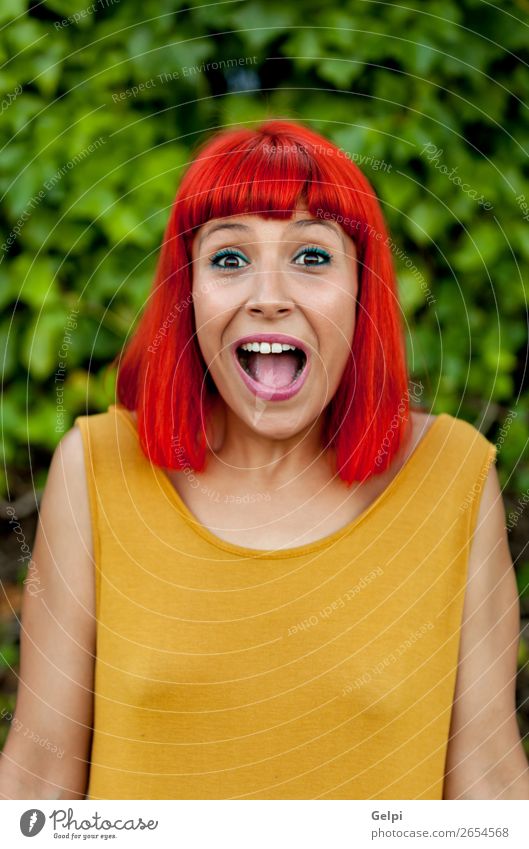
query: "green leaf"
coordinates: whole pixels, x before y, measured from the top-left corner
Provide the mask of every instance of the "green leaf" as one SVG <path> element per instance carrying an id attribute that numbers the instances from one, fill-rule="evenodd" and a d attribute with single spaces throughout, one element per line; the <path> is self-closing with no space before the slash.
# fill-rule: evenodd
<path id="1" fill-rule="evenodd" d="M 9 20 L 14 20 L 20 17 L 26 10 L 26 4 L 25 0 L 10 0 L 10 3 L 0 4 L 0 24 L 2 24 Z"/>
<path id="2" fill-rule="evenodd" d="M 58 260 L 47 256 L 36 258 L 29 254 L 22 254 L 13 261 L 10 271 L 12 276 L 11 289 L 16 290 L 20 301 L 36 309 L 46 305 L 56 304 L 60 301 L 57 277 Z"/>
<path id="3" fill-rule="evenodd" d="M 0 323 L 0 374 L 3 383 L 8 380 L 14 375 L 17 365 L 17 351 L 18 323 L 7 316 Z"/>
<path id="4" fill-rule="evenodd" d="M 22 362 L 36 380 L 41 380 L 51 375 L 60 359 L 59 349 L 66 330 L 65 324 L 66 318 L 64 311 L 50 310 L 34 317 L 24 333 L 21 354 Z"/>

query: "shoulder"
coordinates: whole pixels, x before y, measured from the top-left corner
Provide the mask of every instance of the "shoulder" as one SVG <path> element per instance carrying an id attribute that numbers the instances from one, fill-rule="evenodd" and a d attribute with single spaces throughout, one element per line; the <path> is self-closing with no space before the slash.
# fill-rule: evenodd
<path id="1" fill-rule="evenodd" d="M 391 467 L 391 477 L 398 473 L 425 437 L 427 433 L 437 420 L 438 416 L 420 411 L 410 410 L 406 434 L 403 442 Z"/>
<path id="2" fill-rule="evenodd" d="M 66 431 L 57 445 L 52 458 L 52 464 L 65 463 L 70 467 L 74 466 L 78 472 L 84 462 L 83 455 L 83 443 L 81 429 L 75 424 L 70 430 Z"/>
<path id="3" fill-rule="evenodd" d="M 444 412 L 443 417 L 446 423 L 446 428 L 453 444 L 455 445 L 459 444 L 468 448 L 473 448 L 479 453 L 480 451 L 486 455 L 496 456 L 496 445 L 490 441 L 478 427 L 465 419 Z"/>
<path id="4" fill-rule="evenodd" d="M 434 414 L 429 414 L 422 411 L 417 411 L 410 411 L 411 429 L 411 440 L 415 446 L 418 443 L 438 418 L 438 416 Z"/>
<path id="5" fill-rule="evenodd" d="M 83 436 L 89 432 L 103 431 L 107 428 L 111 427 L 115 427 L 115 422 L 121 420 L 121 416 L 130 412 L 120 405 L 112 404 L 106 410 L 99 412 L 76 416 L 72 430 L 78 428 Z M 69 434 L 65 434 L 65 439 Z"/>
<path id="6" fill-rule="evenodd" d="M 508 549 L 505 512 L 500 481 L 494 460 L 497 452 L 491 451 L 476 483 L 475 489 L 478 500 L 476 520 L 472 529 L 473 533 L 473 539 L 471 553 L 471 559 L 477 562 L 490 553 L 491 546 L 500 547 L 507 556 Z M 511 566 L 510 556 L 504 558 L 504 562 Z"/>
<path id="7" fill-rule="evenodd" d="M 409 415 L 413 424 L 410 442 L 410 450 L 420 442 L 431 428 L 437 425 L 437 432 L 441 438 L 443 459 L 450 463 L 453 468 L 458 467 L 462 473 L 470 480 L 477 475 L 483 481 L 495 460 L 497 452 L 496 445 L 488 440 L 486 436 L 474 425 L 464 419 L 445 413 L 433 415 L 415 411 Z"/>
<path id="8" fill-rule="evenodd" d="M 46 488 L 48 492 L 52 488 L 55 494 L 66 489 L 83 494 L 83 488 L 81 484 L 85 473 L 85 463 L 82 433 L 77 426 L 73 426 L 70 430 L 65 433 L 56 447 L 51 460 Z"/>
<path id="9" fill-rule="evenodd" d="M 64 434 L 54 451 L 49 469 L 40 512 L 40 523 L 51 533 L 55 533 L 75 545 L 82 545 L 90 556 L 92 555 L 91 519 L 84 447 L 82 434 L 78 426 L 74 426 Z"/>
<path id="10" fill-rule="evenodd" d="M 496 447 L 473 425 L 448 413 L 431 414 L 421 410 L 410 410 L 409 416 L 400 447 L 389 470 L 386 471 L 388 482 L 398 473 L 434 428 L 439 440 L 439 453 L 435 455 L 441 458 L 445 469 L 451 470 L 452 480 L 461 479 L 463 488 L 468 484 L 472 487 L 476 478 L 483 479 L 485 473 L 492 464 L 496 455 Z M 474 497 L 469 497 L 469 507 Z"/>
<path id="11" fill-rule="evenodd" d="M 77 416 L 74 421 L 73 431 L 78 431 L 77 436 L 66 434 L 64 438 L 75 444 L 65 446 L 66 450 L 73 452 L 77 451 L 78 456 L 82 456 L 84 450 L 86 470 L 90 479 L 96 469 L 99 473 L 111 463 L 116 452 L 122 452 L 127 435 L 133 432 L 137 434 L 136 426 L 129 410 L 121 405 L 111 404 L 106 411 Z"/>
<path id="12" fill-rule="evenodd" d="M 472 499 L 469 503 L 474 503 L 474 510 L 477 514 L 474 556 L 479 556 L 480 550 L 485 549 L 490 544 L 492 539 L 506 538 L 505 516 L 500 484 L 495 462 L 497 451 L 496 445 L 488 440 L 477 427 L 467 421 L 448 414 L 443 414 L 447 438 L 445 447 L 456 451 L 456 459 L 461 462 L 461 470 L 464 465 L 472 482 Z M 410 454 L 440 418 L 438 415 L 433 415 L 420 411 L 410 411 L 410 418 L 412 425 L 408 451 Z"/>
<path id="13" fill-rule="evenodd" d="M 74 426 L 63 435 L 52 456 L 39 513 L 39 521 L 40 529 L 51 548 L 63 551 L 66 560 L 68 554 L 74 568 L 82 560 L 92 561 L 93 551 L 90 503 L 82 434 L 77 426 Z"/>

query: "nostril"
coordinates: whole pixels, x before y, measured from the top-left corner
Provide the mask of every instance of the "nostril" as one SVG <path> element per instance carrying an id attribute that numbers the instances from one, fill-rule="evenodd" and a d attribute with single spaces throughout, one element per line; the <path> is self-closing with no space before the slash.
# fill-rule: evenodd
<path id="1" fill-rule="evenodd" d="M 246 310 L 249 315 L 258 316 L 266 316 L 264 315 L 273 316 L 280 316 L 289 315 L 292 311 L 292 306 L 286 305 L 281 306 L 276 303 L 266 303 L 264 301 L 261 305 L 251 304 L 246 304 Z"/>

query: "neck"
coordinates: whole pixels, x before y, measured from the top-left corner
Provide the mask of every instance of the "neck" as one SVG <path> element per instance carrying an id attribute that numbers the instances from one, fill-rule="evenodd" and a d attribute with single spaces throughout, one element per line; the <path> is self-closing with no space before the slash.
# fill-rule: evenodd
<path id="1" fill-rule="evenodd" d="M 295 435 L 284 438 L 276 438 L 255 431 L 239 418 L 224 404 L 214 416 L 210 442 L 211 450 L 209 463 L 215 466 L 220 465 L 238 476 L 251 476 L 254 485 L 279 486 L 297 481 L 303 476 L 332 478 L 333 474 L 328 454 L 322 447 L 323 415 Z"/>

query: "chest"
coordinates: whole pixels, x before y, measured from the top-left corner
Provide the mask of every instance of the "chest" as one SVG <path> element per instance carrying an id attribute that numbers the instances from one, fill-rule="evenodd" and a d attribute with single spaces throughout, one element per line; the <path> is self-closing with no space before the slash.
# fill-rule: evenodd
<path id="1" fill-rule="evenodd" d="M 234 475 L 186 475 L 180 472 L 169 472 L 168 476 L 172 485 L 188 509 L 203 526 L 220 538 L 232 544 L 256 549 L 287 548 L 308 544 L 328 536 L 352 523 L 367 510 L 384 492 L 389 482 L 388 476 L 379 476 L 366 483 L 349 488 L 339 480 L 320 480 L 298 483 L 294 480 L 284 484 L 268 484 L 256 485 Z"/>

